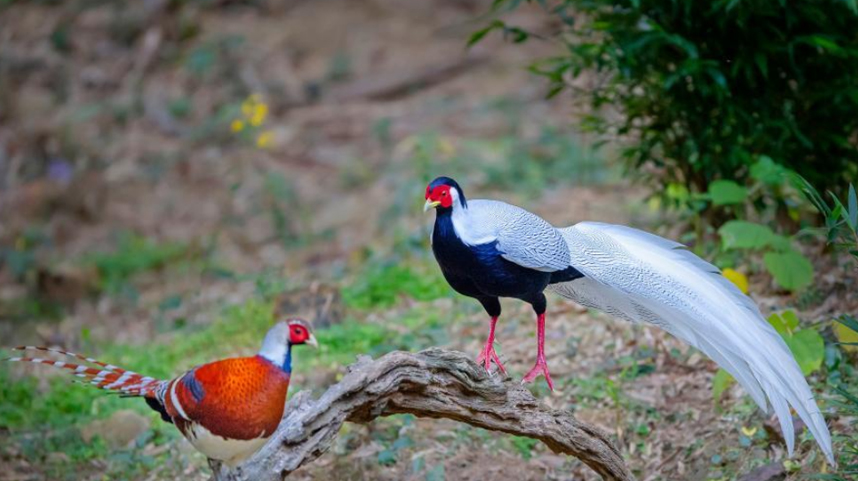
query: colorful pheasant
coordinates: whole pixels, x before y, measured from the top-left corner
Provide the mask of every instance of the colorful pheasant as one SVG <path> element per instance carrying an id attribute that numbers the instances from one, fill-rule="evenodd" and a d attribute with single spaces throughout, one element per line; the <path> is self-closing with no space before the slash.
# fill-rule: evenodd
<path id="1" fill-rule="evenodd" d="M 790 455 L 794 445 L 794 430 L 790 408 L 794 409 L 813 434 L 829 462 L 834 465 L 830 433 L 802 372 L 782 338 L 763 318 L 757 306 L 712 265 L 693 254 L 681 244 L 633 228 L 594 222 L 583 222 L 560 230 L 533 213 L 506 203 L 490 200 L 467 200 L 460 186 L 451 178 L 439 177 L 426 186 L 424 210 L 436 209 L 436 219 L 431 237 L 433 253 L 447 281 L 458 293 L 478 299 L 491 318 L 488 339 L 478 358 L 488 370 L 492 362 L 504 371 L 494 349 L 495 326 L 502 309 L 498 297 L 514 297 L 531 304 L 537 316 L 537 362 L 523 379 L 530 382 L 542 373 L 553 390 L 544 351 L 546 299 L 543 291 L 549 289 L 578 303 L 636 323 L 648 323 L 661 328 L 706 353 L 738 381 L 765 412 L 771 406 L 779 418 Z"/>
<path id="2" fill-rule="evenodd" d="M 99 367 L 31 357 L 12 357 L 8 361 L 46 364 L 70 370 L 75 376 L 83 378 L 96 387 L 115 392 L 128 397 L 143 397 L 149 406 L 160 413 L 163 420 L 175 424 L 194 447 L 208 457 L 232 465 L 240 463 L 262 447 L 278 426 L 282 417 L 291 373 L 291 346 L 303 344 L 318 347 L 307 322 L 299 319 L 291 319 L 278 323 L 269 330 L 264 339 L 262 347 L 256 356 L 221 360 L 196 367 L 172 380 L 159 380 L 145 376 L 84 356 L 52 348 L 25 346 L 15 350 L 35 350 L 52 352 L 76 358 Z"/>

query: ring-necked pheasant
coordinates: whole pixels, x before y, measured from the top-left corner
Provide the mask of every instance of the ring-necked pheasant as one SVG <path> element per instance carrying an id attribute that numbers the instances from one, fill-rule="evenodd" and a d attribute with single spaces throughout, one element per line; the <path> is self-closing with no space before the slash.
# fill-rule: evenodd
<path id="1" fill-rule="evenodd" d="M 537 314 L 537 362 L 522 380 L 529 382 L 542 373 L 553 390 L 544 352 L 546 298 L 542 292 L 547 288 L 578 303 L 633 322 L 652 323 L 704 352 L 735 377 L 765 412 L 770 403 L 780 421 L 790 456 L 794 447 L 794 431 L 790 407 L 804 420 L 830 463 L 834 463 L 829 430 L 800 369 L 784 341 L 764 319 L 755 303 L 722 275 L 719 269 L 693 254 L 681 244 L 633 228 L 594 222 L 583 222 L 560 230 L 533 213 L 506 203 L 490 200 L 467 200 L 460 186 L 452 178 L 438 177 L 426 187 L 424 211 L 435 208 L 436 218 L 431 236 L 432 250 L 445 278 L 458 293 L 478 299 L 491 318 L 488 339 L 478 358 L 489 371 L 492 361 L 505 373 L 494 349 L 495 325 L 502 311 L 498 297 L 513 297 L 530 303 Z"/>
<path id="2" fill-rule="evenodd" d="M 76 358 L 97 367 L 33 357 L 12 357 L 6 361 L 38 363 L 66 369 L 96 387 L 131 397 L 143 397 L 149 406 L 160 413 L 163 420 L 173 423 L 191 443 L 194 447 L 208 457 L 232 465 L 240 463 L 259 449 L 275 431 L 282 417 L 291 373 L 291 346 L 304 344 L 317 347 L 317 343 L 307 322 L 298 318 L 276 323 L 267 333 L 257 356 L 226 359 L 198 366 L 171 380 L 160 380 L 139 374 L 81 355 L 52 348 L 27 346 L 14 349 L 46 351 Z"/>

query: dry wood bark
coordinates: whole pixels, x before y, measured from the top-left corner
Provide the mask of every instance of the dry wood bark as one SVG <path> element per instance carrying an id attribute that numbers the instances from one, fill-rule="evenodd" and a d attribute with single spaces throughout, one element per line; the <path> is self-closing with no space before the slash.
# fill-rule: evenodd
<path id="1" fill-rule="evenodd" d="M 517 383 L 505 382 L 491 376 L 462 353 L 439 349 L 430 349 L 418 353 L 392 352 L 374 361 L 363 355 L 345 377 L 317 400 L 313 400 L 307 391 L 298 392 L 286 405 L 287 414 L 270 442 L 244 464 L 232 469 L 212 461 L 215 481 L 281 480 L 302 465 L 316 459 L 330 447 L 344 421 L 367 423 L 380 416 L 409 413 L 419 417 L 447 418 L 490 430 L 499 431 L 540 440 L 556 452 L 577 457 L 607 480 L 633 480 L 633 476 L 623 461 L 622 455 L 603 431 L 573 418 L 569 412 L 549 408 L 541 404 L 528 390 Z"/>

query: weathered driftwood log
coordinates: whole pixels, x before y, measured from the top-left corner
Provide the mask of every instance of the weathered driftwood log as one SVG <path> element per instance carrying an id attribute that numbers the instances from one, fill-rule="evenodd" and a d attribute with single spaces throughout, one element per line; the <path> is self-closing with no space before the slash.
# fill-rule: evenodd
<path id="1" fill-rule="evenodd" d="M 287 415 L 270 441 L 261 450 L 239 467 L 231 469 L 212 461 L 215 481 L 279 481 L 304 464 L 315 460 L 330 447 L 344 421 L 367 423 L 381 416 L 409 413 L 419 417 L 447 418 L 490 430 L 499 431 L 540 440 L 555 452 L 575 456 L 608 480 L 634 480 L 618 450 L 604 432 L 597 428 L 576 420 L 567 412 L 548 408 L 536 400 L 530 391 L 516 383 L 508 382 L 489 376 L 463 353 L 438 349 L 430 349 L 418 353 L 392 352 L 376 360 L 362 356 L 345 377 L 317 400 L 313 400 L 307 391 L 298 392 L 287 404 Z"/>

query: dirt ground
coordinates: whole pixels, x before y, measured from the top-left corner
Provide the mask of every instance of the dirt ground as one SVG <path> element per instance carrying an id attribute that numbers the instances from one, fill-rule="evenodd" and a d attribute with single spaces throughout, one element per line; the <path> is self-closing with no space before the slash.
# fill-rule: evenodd
<path id="1" fill-rule="evenodd" d="M 467 51 L 466 38 L 483 23 L 484 3 L 470 0 L 151 1 L 0 2 L 0 247 L 25 254 L 18 274 L 9 257 L 0 272 L 0 345 L 47 343 L 71 347 L 108 342 L 138 346 L 171 341 L 176 334 L 163 326 L 162 306 L 178 295 L 185 301 L 169 315 L 191 325 L 207 325 L 224 306 L 252 297 L 259 272 L 282 275 L 288 288 L 302 289 L 314 283 L 338 286 L 366 261 L 424 241 L 428 218 L 419 214 L 425 182 L 436 174 L 451 173 L 467 181 L 471 195 L 499 197 L 528 206 L 559 226 L 587 219 L 646 226 L 670 234 L 643 205 L 644 192 L 608 174 L 595 180 L 588 170 L 532 189 L 527 172 L 504 177 L 504 152 L 522 142 L 532 161 L 569 147 L 556 137 L 573 139 L 586 150 L 593 140 L 577 130 L 573 98 L 543 99 L 547 89 L 525 69 L 532 58 L 551 55 L 558 46 L 545 40 L 512 47 L 497 35 Z M 547 347 L 553 377 L 568 380 L 553 394 L 538 390 L 548 405 L 565 408 L 614 435 L 640 479 L 725 479 L 786 457 L 784 446 L 739 448 L 740 427 L 770 425 L 735 386 L 725 396 L 724 409 L 714 407 L 711 388 L 715 365 L 659 331 L 625 324 L 556 299 L 551 299 Z M 520 452 L 492 439 L 496 436 L 447 421 L 417 420 L 350 428 L 327 455 L 293 475 L 294 479 L 566 480 L 595 478 L 580 462 L 555 455 L 541 445 Z M 158 242 L 182 242 L 230 276 L 220 276 L 194 269 L 146 272 L 135 277 L 134 292 L 113 292 L 78 260 L 115 248 L 123 231 Z M 403 310 L 419 305 L 444 315 L 465 312 L 446 328 L 448 347 L 476 354 L 485 336 L 485 315 L 465 300 L 444 298 L 422 303 L 405 300 L 386 310 L 361 314 L 366 322 L 393 325 Z M 519 377 L 533 362 L 533 324 L 528 306 L 507 301 L 499 333 L 507 366 Z M 385 444 L 377 434 L 392 426 L 411 440 L 394 463 L 379 463 Z M 9 475 L 0 472 L 0 479 L 48 479 L 38 466 L 11 456 Z M 766 279 L 751 279 L 765 310 L 798 302 L 772 291 Z M 532 5 L 514 14 L 517 23 L 545 31 L 552 28 Z M 298 382 L 318 391 L 344 367 L 336 366 Z M 826 317 L 834 308 L 819 300 L 806 310 L 811 319 Z M 206 468 L 197 458 L 183 475 L 188 479 L 206 479 Z M 129 479 L 171 479 L 156 469 Z M 266 109 L 258 126 L 242 110 Z M 797 459 L 809 458 L 813 444 L 801 443 Z M 642 360 L 652 372 L 628 374 Z M 828 278 L 821 290 L 836 291 L 839 281 Z M 490 153 L 481 158 L 468 157 L 475 147 Z M 545 154 L 539 150 L 545 138 L 553 143 Z M 59 314 L 37 306 L 57 306 Z"/>

